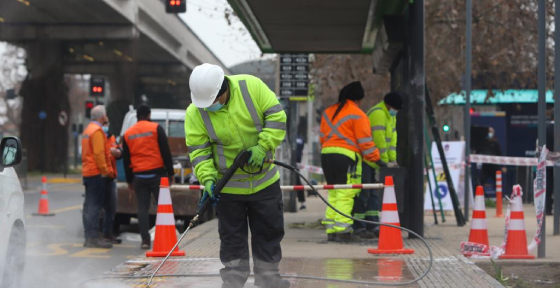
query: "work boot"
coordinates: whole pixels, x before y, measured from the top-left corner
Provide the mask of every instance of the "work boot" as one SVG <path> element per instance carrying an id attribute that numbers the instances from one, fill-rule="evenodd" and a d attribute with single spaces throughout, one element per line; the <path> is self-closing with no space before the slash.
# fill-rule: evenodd
<path id="1" fill-rule="evenodd" d="M 240 288 L 244 287 L 244 284 L 231 282 L 223 282 L 221 286 L 221 288 Z"/>
<path id="2" fill-rule="evenodd" d="M 122 239 L 119 239 L 117 238 L 113 235 L 108 235 L 110 236 L 105 236 L 104 239 L 105 240 L 108 242 L 112 243 L 113 244 L 120 244 L 122 243 Z"/>
<path id="3" fill-rule="evenodd" d="M 113 247 L 113 244 L 100 238 L 88 238 L 85 240 L 84 247 L 89 248 L 101 248 L 108 249 Z"/>
<path id="4" fill-rule="evenodd" d="M 361 238 L 358 236 L 350 232 L 346 233 L 339 233 L 335 234 L 336 236 L 336 237 L 335 241 L 341 243 L 361 242 Z"/>
<path id="5" fill-rule="evenodd" d="M 147 250 L 150 249 L 151 245 L 151 240 L 149 239 L 143 239 L 141 245 L 141 249 Z"/>
<path id="6" fill-rule="evenodd" d="M 363 239 L 374 239 L 376 237 L 374 233 L 366 230 L 365 229 L 361 229 L 363 230 L 357 231 L 353 234 L 357 236 L 358 236 Z"/>
<path id="7" fill-rule="evenodd" d="M 379 238 L 380 232 L 380 228 L 381 227 L 377 226 L 373 229 L 373 232 L 377 238 Z"/>
<path id="8" fill-rule="evenodd" d="M 261 277 L 255 276 L 255 286 L 259 287 L 268 288 L 289 288 L 292 284 L 287 280 L 282 279 L 280 275 L 278 274 L 275 275 L 271 277 Z"/>
<path id="9" fill-rule="evenodd" d="M 336 234 L 332 233 L 331 234 L 327 234 L 327 239 L 329 242 L 336 241 Z"/>

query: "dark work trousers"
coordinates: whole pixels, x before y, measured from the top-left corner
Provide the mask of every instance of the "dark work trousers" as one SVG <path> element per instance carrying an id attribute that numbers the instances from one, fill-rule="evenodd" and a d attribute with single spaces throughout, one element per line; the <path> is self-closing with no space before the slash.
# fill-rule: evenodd
<path id="1" fill-rule="evenodd" d="M 493 179 L 495 183 L 496 175 L 496 171 L 500 171 L 500 166 L 495 165 L 483 164 L 480 173 L 479 181 L 478 185 L 484 186 L 484 185 L 488 179 Z M 489 197 L 487 196 L 485 191 L 485 197 Z M 475 190 L 474 188 L 473 191 Z"/>
<path id="2" fill-rule="evenodd" d="M 266 281 L 278 273 L 278 266 L 282 256 L 280 243 L 284 235 L 283 203 L 279 180 L 268 187 L 252 195 L 221 194 L 216 210 L 219 221 L 219 231 L 221 243 L 220 250 L 220 258 L 225 267 L 220 272 L 223 282 L 239 284 L 245 283 L 250 273 L 248 239 L 248 227 L 251 231 L 251 241 L 255 278 L 256 282 Z"/>
<path id="3" fill-rule="evenodd" d="M 150 239 L 149 228 L 149 209 L 151 204 L 151 200 L 152 194 L 155 198 L 155 201 L 158 201 L 160 185 L 160 177 L 155 176 L 150 178 L 143 178 L 135 177 L 133 181 L 134 188 L 137 199 L 138 207 L 137 215 L 139 227 L 140 232 L 142 240 L 146 241 Z"/>
<path id="4" fill-rule="evenodd" d="M 380 205 L 379 201 L 378 190 L 370 189 L 364 189 L 355 197 L 354 212 L 354 217 L 371 221 L 379 222 Z M 375 176 L 376 170 L 364 162 L 362 165 L 362 183 L 378 183 Z M 371 231 L 375 230 L 377 225 L 355 221 L 354 220 L 353 228 L 356 233 L 365 229 Z"/>
<path id="5" fill-rule="evenodd" d="M 110 239 L 113 234 L 113 226 L 117 203 L 116 184 L 115 179 L 108 179 L 108 183 L 105 195 L 104 204 L 103 208 L 105 213 L 104 215 L 103 230 L 103 236 Z"/>
<path id="6" fill-rule="evenodd" d="M 108 180 L 100 175 L 88 177 L 83 177 L 83 183 L 85 187 L 85 197 L 83 207 L 82 217 L 85 234 L 86 239 L 99 238 L 99 216 L 104 204 L 104 200 L 107 188 Z"/>

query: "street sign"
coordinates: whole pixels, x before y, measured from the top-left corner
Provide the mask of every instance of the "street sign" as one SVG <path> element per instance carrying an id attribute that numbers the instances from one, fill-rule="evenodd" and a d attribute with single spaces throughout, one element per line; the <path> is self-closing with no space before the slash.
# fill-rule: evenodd
<path id="1" fill-rule="evenodd" d="M 47 113 L 43 110 L 41 110 L 38 115 L 38 116 L 40 120 L 45 120 L 47 117 Z"/>
<path id="2" fill-rule="evenodd" d="M 62 126 L 66 126 L 68 123 L 68 115 L 66 111 L 62 111 L 59 113 L 58 120 L 60 125 Z"/>
<path id="3" fill-rule="evenodd" d="M 295 96 L 303 96 L 307 97 L 309 94 L 309 56 L 306 54 L 280 54 L 280 62 L 279 73 L 280 75 L 279 96 L 283 98 L 289 98 Z"/>

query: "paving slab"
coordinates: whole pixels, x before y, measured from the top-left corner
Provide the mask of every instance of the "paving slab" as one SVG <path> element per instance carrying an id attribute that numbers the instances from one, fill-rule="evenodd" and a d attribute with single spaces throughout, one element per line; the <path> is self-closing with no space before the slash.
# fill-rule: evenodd
<path id="1" fill-rule="evenodd" d="M 404 239 L 405 246 L 415 249 L 415 253 L 411 255 L 374 255 L 366 253 L 368 248 L 377 246 L 377 240 L 370 240 L 351 244 L 327 243 L 324 230 L 313 228 L 313 225 L 295 225 L 303 228 L 291 228 L 293 223 L 313 224 L 323 216 L 324 206 L 317 197 L 307 201 L 307 211 L 285 214 L 286 235 L 282 243 L 283 257 L 280 268 L 281 274 L 288 276 L 311 276 L 342 280 L 374 281 L 378 284 L 368 285 L 306 279 L 288 278 L 291 282 L 291 287 L 324 287 L 333 288 L 374 287 L 384 285 L 401 285 L 421 275 L 429 266 L 429 251 L 419 239 Z M 217 274 L 222 267 L 219 258 L 219 238 L 216 219 L 193 228 L 179 247 L 186 252 L 186 257 L 172 257 L 163 267 L 158 274 L 165 277 L 156 277 L 153 287 L 220 287 L 221 281 Z M 473 263 L 445 244 L 441 235 L 427 234 L 427 241 L 431 248 L 434 259 L 432 270 L 423 280 L 404 287 L 504 287 Z M 146 287 L 147 278 L 161 262 L 161 258 L 148 258 L 140 256 L 123 263 L 96 279 L 87 283 L 84 287 Z M 250 277 L 245 287 L 254 287 L 254 279 Z"/>

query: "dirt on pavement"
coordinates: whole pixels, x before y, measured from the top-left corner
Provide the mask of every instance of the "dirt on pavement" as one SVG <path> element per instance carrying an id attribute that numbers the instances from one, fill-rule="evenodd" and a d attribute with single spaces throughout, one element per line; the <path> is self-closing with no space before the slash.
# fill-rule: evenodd
<path id="1" fill-rule="evenodd" d="M 536 287 L 560 288 L 560 263 L 542 263 L 512 262 L 505 262 L 497 261 L 493 264 L 492 262 L 479 262 L 475 264 L 481 268 L 490 275 L 507 287 L 525 288 Z M 500 276 L 500 269 L 501 271 L 503 276 Z"/>

